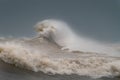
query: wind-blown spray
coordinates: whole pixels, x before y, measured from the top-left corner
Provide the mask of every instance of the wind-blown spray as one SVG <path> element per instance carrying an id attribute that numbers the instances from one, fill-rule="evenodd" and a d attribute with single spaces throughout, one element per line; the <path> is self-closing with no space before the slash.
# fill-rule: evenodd
<path id="1" fill-rule="evenodd" d="M 60 49 L 65 50 L 63 49 L 68 49 L 70 51 L 75 51 L 90 52 L 101 53 L 105 54 L 106 53 L 111 55 L 115 55 L 119 53 L 118 52 L 110 47 L 109 47 L 98 42 L 94 40 L 89 40 L 91 39 L 80 37 L 82 36 L 77 36 L 71 29 L 69 25 L 62 21 L 50 19 L 46 20 L 45 20 L 36 24 L 35 27 L 36 31 L 40 34 L 39 35 L 47 38 L 50 39 L 63 48 Z"/>

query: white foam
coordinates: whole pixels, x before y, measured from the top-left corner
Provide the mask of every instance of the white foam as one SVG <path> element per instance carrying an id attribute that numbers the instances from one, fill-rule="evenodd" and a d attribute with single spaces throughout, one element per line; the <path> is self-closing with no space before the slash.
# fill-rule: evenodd
<path id="1" fill-rule="evenodd" d="M 44 53 L 43 55 L 42 48 L 38 49 L 40 50 L 37 50 L 33 48 L 35 46 L 30 47 L 29 45 L 30 41 L 27 40 L 25 43 L 18 42 L 17 43 L 13 41 L 14 42 L 9 41 L 2 43 L 0 43 L 0 59 L 7 63 L 14 64 L 15 66 L 30 70 L 34 71 L 36 72 L 41 71 L 45 73 L 60 74 L 66 74 L 68 75 L 73 74 L 89 76 L 97 78 L 99 77 L 106 76 L 115 76 L 120 75 L 120 59 L 118 58 L 101 55 L 101 56 L 97 54 L 93 53 L 94 54 L 90 53 L 69 53 L 60 51 L 56 52 L 52 52 Z M 38 44 L 39 46 L 43 46 L 45 44 Z M 55 47 L 51 45 L 51 46 L 54 50 L 56 47 Z M 48 47 L 47 45 L 43 47 L 45 47 L 45 48 L 49 48 Z M 29 43 L 26 44 L 26 42 L 27 42 Z M 54 56 L 55 54 L 56 56 L 56 57 Z M 44 38 L 43 40 L 45 41 Z M 34 41 L 33 42 L 34 44 Z M 64 56 L 65 55 L 67 56 Z"/>

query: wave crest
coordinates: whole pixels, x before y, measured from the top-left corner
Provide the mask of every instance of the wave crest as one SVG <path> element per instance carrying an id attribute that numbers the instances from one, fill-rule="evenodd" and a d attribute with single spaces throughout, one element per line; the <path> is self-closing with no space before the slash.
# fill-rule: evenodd
<path id="1" fill-rule="evenodd" d="M 35 28 L 38 33 L 38 35 L 39 35 L 46 38 L 51 40 L 57 44 L 58 45 L 62 47 L 61 49 L 64 50 L 66 49 L 70 51 L 70 52 L 75 51 L 90 52 L 103 53 L 111 55 L 117 55 L 118 57 L 119 52 L 111 47 L 108 46 L 94 40 L 90 40 L 90 39 L 79 36 L 74 33 L 71 29 L 69 25 L 64 22 L 57 20 L 47 19 L 49 20 L 44 20 L 40 22 L 35 25 Z"/>

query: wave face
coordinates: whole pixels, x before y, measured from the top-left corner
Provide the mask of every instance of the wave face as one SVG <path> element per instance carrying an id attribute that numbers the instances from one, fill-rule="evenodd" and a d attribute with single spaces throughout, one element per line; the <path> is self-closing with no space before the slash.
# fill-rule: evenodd
<path id="1" fill-rule="evenodd" d="M 36 72 L 41 71 L 47 74 L 65 74 L 69 75 L 70 74 L 75 74 L 79 75 L 90 76 L 94 78 L 97 78 L 105 76 L 119 76 L 120 74 L 120 57 L 117 57 L 109 55 L 110 54 L 115 51 L 109 50 L 111 53 L 105 55 L 103 51 L 102 53 L 102 47 L 105 48 L 105 52 L 106 51 L 110 48 L 106 48 L 106 46 L 104 46 L 98 43 L 93 41 L 91 43 L 91 40 L 83 38 L 76 36 L 66 23 L 52 20 L 46 20 L 37 24 L 35 27 L 38 32 L 38 33 L 37 37 L 33 38 L 23 38 L 19 39 L 9 38 L 3 38 L 5 37 L 0 38 L 0 59 L 5 62 L 11 64 L 12 64 L 18 67 L 34 71 Z M 91 46 L 87 44 L 91 44 L 92 46 L 92 48 L 88 48 Z M 66 48 L 69 50 L 64 50 Z M 89 42 L 84 42 L 87 41 Z M 80 44 L 75 44 L 78 43 Z M 96 49 L 99 48 L 101 49 Z"/>

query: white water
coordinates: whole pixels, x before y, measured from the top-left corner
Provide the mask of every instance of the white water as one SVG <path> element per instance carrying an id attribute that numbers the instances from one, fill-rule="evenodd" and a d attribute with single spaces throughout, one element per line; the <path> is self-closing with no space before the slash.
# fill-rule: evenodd
<path id="1" fill-rule="evenodd" d="M 13 64 L 18 67 L 34 71 L 36 72 L 41 71 L 48 74 L 50 73 L 55 74 L 65 74 L 69 75 L 70 74 L 74 74 L 88 76 L 94 77 L 111 76 L 116 76 L 120 75 L 120 58 L 118 57 L 113 56 L 110 54 L 114 54 L 116 52 L 113 47 L 108 47 L 97 42 L 87 39 L 76 36 L 68 26 L 68 25 L 62 22 L 56 21 L 46 20 L 48 21 L 43 21 L 37 24 L 35 28 L 36 28 L 39 33 L 38 36 L 39 38 L 30 39 L 30 38 L 19 39 L 15 39 L 1 38 L 0 41 L 0 59 L 7 63 Z M 61 48 L 67 48 L 71 51 L 64 50 L 61 50 Z M 40 29 L 42 27 L 43 30 L 45 27 L 45 31 Z M 42 26 L 39 25 L 41 25 L 42 23 Z M 47 25 L 49 24 L 50 26 Z M 102 49 L 104 48 L 105 50 Z M 109 51 L 110 53 L 107 52 Z M 59 27 L 58 25 L 59 23 Z M 61 24 L 61 28 L 60 26 Z M 63 30 L 64 28 L 64 32 Z M 66 33 L 67 31 L 67 35 Z M 75 43 L 74 41 L 75 39 Z M 92 45 L 92 49 L 91 47 Z"/>

